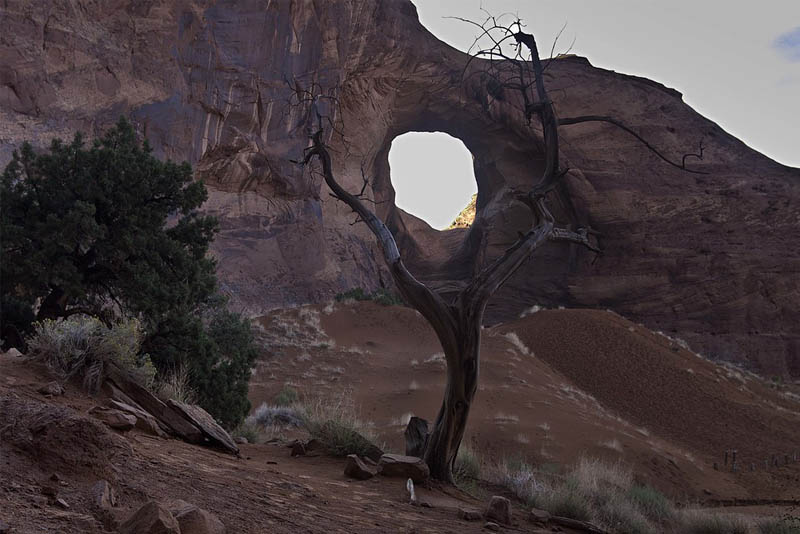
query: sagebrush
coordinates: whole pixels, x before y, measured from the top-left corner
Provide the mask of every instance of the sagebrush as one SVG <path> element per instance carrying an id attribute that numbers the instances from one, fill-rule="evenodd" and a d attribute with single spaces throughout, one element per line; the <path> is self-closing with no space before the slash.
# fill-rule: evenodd
<path id="1" fill-rule="evenodd" d="M 64 379 L 81 376 L 85 388 L 91 393 L 96 393 L 102 385 L 110 365 L 115 365 L 126 372 L 133 378 L 146 387 L 152 387 L 156 371 L 148 355 L 140 353 L 143 332 L 139 320 L 132 318 L 123 320 L 113 324 L 109 327 L 97 318 L 84 315 L 74 315 L 66 319 L 44 320 L 34 324 L 34 332 L 28 341 L 29 353 L 42 360 Z"/>

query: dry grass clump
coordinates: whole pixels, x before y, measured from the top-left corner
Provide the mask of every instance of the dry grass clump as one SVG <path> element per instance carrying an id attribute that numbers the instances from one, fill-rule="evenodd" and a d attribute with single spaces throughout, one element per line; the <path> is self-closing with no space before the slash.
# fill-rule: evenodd
<path id="1" fill-rule="evenodd" d="M 291 427 L 301 427 L 306 429 L 312 437 L 320 441 L 328 452 L 335 456 L 345 456 L 349 454 L 369 455 L 375 448 L 376 435 L 372 426 L 362 421 L 359 417 L 351 391 L 345 390 L 330 397 L 301 398 L 293 388 L 287 386 L 277 395 L 274 404 L 263 403 L 245 420 L 249 424 L 256 425 L 262 435 L 280 436 L 283 429 Z"/>
<path id="2" fill-rule="evenodd" d="M 83 315 L 74 315 L 66 319 L 45 320 L 34 325 L 35 331 L 29 341 L 30 353 L 43 361 L 64 379 L 79 375 L 83 376 L 84 387 L 91 393 L 96 393 L 104 381 L 108 366 L 115 365 L 126 371 L 133 378 L 148 388 L 152 386 L 156 371 L 148 355 L 139 353 L 143 336 L 143 331 L 138 319 L 125 319 L 114 324 L 109 328 L 99 318 Z"/>
<path id="3" fill-rule="evenodd" d="M 757 527 L 759 534 L 800 534 L 800 519 L 793 519 L 795 520 L 775 518 L 763 520 L 757 524 Z"/>
<path id="4" fill-rule="evenodd" d="M 345 389 L 332 397 L 319 397 L 305 400 L 302 404 L 302 416 L 304 425 L 311 435 L 320 441 L 330 453 L 336 456 L 345 456 L 349 454 L 357 454 L 361 456 L 369 456 L 375 445 L 377 438 L 373 427 L 360 419 L 351 391 Z"/>
<path id="5" fill-rule="evenodd" d="M 456 482 L 459 486 L 464 485 L 468 485 L 473 483 L 481 477 L 481 461 L 478 455 L 469 447 L 462 444 L 459 448 L 453 468 L 453 476 Z"/>
<path id="6" fill-rule="evenodd" d="M 749 524 L 741 517 L 733 515 L 725 515 L 715 514 L 697 510 L 687 510 L 682 514 L 680 532 L 688 534 L 748 534 L 751 532 Z"/>
<path id="7" fill-rule="evenodd" d="M 273 405 L 262 403 L 246 420 L 247 424 L 257 425 L 265 428 L 274 426 L 283 427 L 297 427 L 304 426 L 305 423 L 303 407 L 297 404 L 289 406 Z"/>
<path id="8" fill-rule="evenodd" d="M 522 461 L 505 461 L 493 472 L 493 481 L 506 487 L 518 498 L 529 505 L 546 510 L 554 515 L 592 522 L 610 531 L 631 534 L 662 532 L 675 515 L 672 505 L 664 496 L 652 488 L 634 484 L 631 471 L 618 463 L 611 464 L 584 457 L 563 477 L 539 470 Z"/>
<path id="9" fill-rule="evenodd" d="M 197 392 L 191 387 L 191 379 L 188 367 L 184 365 L 179 365 L 170 373 L 158 378 L 154 385 L 154 389 L 156 396 L 165 401 L 170 399 L 187 404 L 196 404 L 198 399 Z"/>

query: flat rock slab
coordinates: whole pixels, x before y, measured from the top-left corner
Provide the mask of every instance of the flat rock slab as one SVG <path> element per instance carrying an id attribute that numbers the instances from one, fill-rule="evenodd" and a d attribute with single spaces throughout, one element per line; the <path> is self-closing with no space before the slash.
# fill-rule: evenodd
<path id="1" fill-rule="evenodd" d="M 210 445 L 239 456 L 239 448 L 228 433 L 217 423 L 211 415 L 199 406 L 186 404 L 173 400 L 169 400 L 168 405 L 179 412 L 189 421 L 195 426 L 201 430 L 210 443 Z"/>
<path id="2" fill-rule="evenodd" d="M 162 431 L 157 421 L 152 415 L 145 411 L 126 403 L 113 399 L 109 399 L 108 405 L 113 408 L 129 414 L 136 418 L 135 427 L 144 432 L 161 437 L 167 436 L 163 430 Z"/>
<path id="3" fill-rule="evenodd" d="M 89 410 L 89 414 L 101 421 L 111 428 L 116 430 L 125 431 L 132 429 L 136 423 L 136 417 L 132 415 L 119 410 L 100 407 L 97 406 Z"/>
<path id="4" fill-rule="evenodd" d="M 356 455 L 352 454 L 347 456 L 344 472 L 345 476 L 359 480 L 366 480 L 374 477 L 377 473 L 377 468 L 373 465 L 371 465 L 364 461 Z"/>
<path id="5" fill-rule="evenodd" d="M 115 387 L 123 393 L 133 402 L 137 404 L 153 416 L 173 434 L 190 443 L 197 444 L 204 444 L 206 440 L 203 432 L 184 417 L 182 413 L 172 407 L 168 406 L 145 388 L 127 376 L 122 370 L 112 369 L 109 375 L 109 379 Z"/>
<path id="6" fill-rule="evenodd" d="M 421 483 L 428 479 L 430 475 L 430 471 L 427 465 L 422 459 L 415 457 L 396 454 L 384 454 L 380 459 L 378 463 L 378 471 L 381 476 L 410 478 L 416 483 Z"/>

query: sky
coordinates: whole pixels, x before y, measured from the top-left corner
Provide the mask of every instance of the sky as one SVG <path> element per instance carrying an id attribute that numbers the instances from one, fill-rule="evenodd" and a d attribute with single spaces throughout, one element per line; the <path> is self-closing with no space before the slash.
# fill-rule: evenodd
<path id="1" fill-rule="evenodd" d="M 439 39 L 465 52 L 475 37 L 474 27 L 447 17 L 452 15 L 482 21 L 481 5 L 494 14 L 517 13 L 536 37 L 541 49 L 549 51 L 556 34 L 567 23 L 555 51 L 565 51 L 574 42 L 571 52 L 588 58 L 596 66 L 652 79 L 680 91 L 689 105 L 752 148 L 785 165 L 800 167 L 800 0 L 555 0 L 413 0 L 423 25 Z M 408 133 L 396 139 L 389 154 L 397 205 L 429 222 L 434 228 L 446 228 L 476 191 L 469 153 L 460 141 L 449 139 L 450 147 L 441 147 L 435 138 L 447 139 L 445 134 Z M 457 168 L 470 168 L 462 174 L 446 168 L 455 159 L 432 156 L 442 150 L 454 150 L 452 157 L 467 162 Z M 431 195 L 431 183 L 438 186 Z"/>

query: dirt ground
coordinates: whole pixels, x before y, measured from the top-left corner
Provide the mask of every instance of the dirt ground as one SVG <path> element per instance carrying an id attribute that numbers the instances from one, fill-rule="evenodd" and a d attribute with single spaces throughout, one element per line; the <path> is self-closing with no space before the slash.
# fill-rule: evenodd
<path id="1" fill-rule="evenodd" d="M 793 397 L 748 374 L 710 363 L 672 341 L 605 311 L 552 310 L 539 312 L 515 322 L 485 329 L 479 390 L 467 432 L 467 444 L 482 457 L 485 467 L 514 456 L 557 472 L 585 454 L 629 465 L 639 480 L 652 484 L 683 503 L 712 505 L 744 498 L 763 506 L 734 508 L 740 512 L 766 516 L 791 509 L 765 506 L 769 500 L 800 500 L 800 462 L 751 470 L 747 464 L 773 453 L 800 450 L 800 410 Z M 182 499 L 216 514 L 232 533 L 349 532 L 484 532 L 483 523 L 458 520 L 458 507 L 482 510 L 495 488 L 478 488 L 477 497 L 452 488 L 418 488 L 427 507 L 409 506 L 404 480 L 379 477 L 362 483 L 343 476 L 344 460 L 322 456 L 293 458 L 284 443 L 244 444 L 239 458 L 175 440 L 152 437 L 135 430 L 124 433 L 112 431 L 88 415 L 89 409 L 105 400 L 86 396 L 78 385 L 68 384 L 65 396 L 47 398 L 36 390 L 52 379 L 45 368 L 6 354 L 0 357 L 0 519 L 18 533 L 100 533 L 104 527 L 91 505 L 91 488 L 100 478 L 110 481 L 121 501 L 113 516 L 120 522 L 146 501 Z M 445 368 L 434 336 L 418 313 L 406 308 L 353 302 L 278 311 L 260 320 L 259 338 L 266 348 L 252 379 L 250 394 L 254 407 L 271 400 L 288 383 L 307 396 L 351 395 L 390 451 L 403 452 L 402 430 L 411 413 L 433 420 L 441 399 Z M 544 532 L 528 522 L 525 508 L 515 504 L 515 526 L 508 531 Z M 736 448 L 742 465 L 735 473 L 722 464 L 725 448 Z M 42 492 L 53 487 L 68 509 Z"/>

